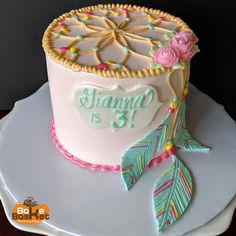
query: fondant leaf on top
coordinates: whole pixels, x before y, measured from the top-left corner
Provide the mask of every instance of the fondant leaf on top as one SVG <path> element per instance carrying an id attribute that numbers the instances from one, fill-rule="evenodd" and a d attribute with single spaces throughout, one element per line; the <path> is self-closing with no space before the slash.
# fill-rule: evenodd
<path id="1" fill-rule="evenodd" d="M 157 223 L 158 231 L 162 231 L 169 225 L 175 222 L 183 213 L 189 204 L 192 194 L 192 180 L 190 175 L 187 169 L 178 159 L 175 155 L 171 155 L 174 161 L 170 168 L 165 172 L 155 184 L 153 192 L 153 203 L 154 215 Z"/>
<path id="2" fill-rule="evenodd" d="M 211 149 L 201 144 L 190 135 L 186 127 L 185 116 L 186 105 L 185 101 L 183 101 L 180 107 L 174 130 L 174 142 L 176 146 L 184 150 L 189 151 L 208 151 Z"/>
<path id="3" fill-rule="evenodd" d="M 121 162 L 121 174 L 127 190 L 131 188 L 139 178 L 142 174 L 152 159 L 156 157 L 156 155 L 160 150 L 165 140 L 166 135 L 168 126 L 170 122 L 170 116 L 168 115 L 165 119 L 162 124 L 161 124 L 153 131 L 141 140 L 136 143 L 127 150 L 122 157 Z"/>

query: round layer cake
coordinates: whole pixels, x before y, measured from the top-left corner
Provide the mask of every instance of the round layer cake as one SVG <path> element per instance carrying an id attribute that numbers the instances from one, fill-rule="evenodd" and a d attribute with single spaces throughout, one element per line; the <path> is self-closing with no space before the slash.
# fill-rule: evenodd
<path id="1" fill-rule="evenodd" d="M 148 135 L 167 119 L 170 125 L 166 126 L 165 134 L 161 139 L 154 152 L 152 158 L 156 158 L 166 150 L 171 150 L 177 116 L 181 103 L 188 91 L 188 83 L 191 57 L 198 51 L 196 43 L 197 38 L 182 20 L 159 10 L 127 5 L 109 4 L 83 8 L 66 13 L 53 21 L 46 30 L 43 39 L 43 46 L 46 54 L 47 66 L 53 112 L 56 137 L 60 147 L 69 154 L 88 163 L 112 166 L 119 166 L 121 158 L 127 149 Z"/>

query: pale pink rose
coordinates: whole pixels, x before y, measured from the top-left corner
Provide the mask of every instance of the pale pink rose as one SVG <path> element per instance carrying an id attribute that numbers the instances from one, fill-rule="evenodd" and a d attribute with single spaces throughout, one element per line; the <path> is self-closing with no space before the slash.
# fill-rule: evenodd
<path id="1" fill-rule="evenodd" d="M 195 45 L 192 45 L 192 46 L 188 48 L 189 49 L 184 52 L 180 52 L 180 60 L 185 62 L 190 60 L 194 55 L 196 52 L 193 46 Z"/>
<path id="2" fill-rule="evenodd" d="M 179 50 L 180 56 L 180 60 L 185 61 L 186 61 L 190 60 L 195 53 L 194 46 L 193 48 L 194 44 L 189 38 L 191 37 L 189 37 L 185 34 L 184 33 L 180 34 L 179 33 L 175 35 L 169 43 L 169 45 Z M 189 33 L 188 31 L 187 33 Z"/>
<path id="3" fill-rule="evenodd" d="M 158 49 L 154 54 L 154 61 L 159 64 L 163 65 L 163 66 L 168 68 L 173 66 L 174 65 L 178 63 L 179 57 L 179 51 L 175 48 L 169 45 L 167 45 Z"/>
<path id="4" fill-rule="evenodd" d="M 195 34 L 184 30 L 179 30 L 181 31 L 176 34 L 179 35 L 185 35 L 188 39 L 190 41 L 194 44 L 198 42 L 198 39 Z"/>

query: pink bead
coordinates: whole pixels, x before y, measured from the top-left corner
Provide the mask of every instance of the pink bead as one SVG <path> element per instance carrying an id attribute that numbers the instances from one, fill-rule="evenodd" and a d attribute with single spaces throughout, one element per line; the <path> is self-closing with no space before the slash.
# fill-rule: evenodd
<path id="1" fill-rule="evenodd" d="M 105 69 L 107 66 L 107 64 L 103 62 L 102 62 L 98 65 L 98 69 L 101 70 Z"/>
<path id="2" fill-rule="evenodd" d="M 89 11 L 84 13 L 86 14 L 84 15 L 89 16 L 93 14 L 91 13 L 93 12 Z"/>
<path id="3" fill-rule="evenodd" d="M 66 52 L 67 50 L 67 48 L 65 47 L 61 47 L 60 50 L 60 52 Z"/>
<path id="4" fill-rule="evenodd" d="M 127 8 L 123 8 L 122 11 L 122 12 L 127 13 L 128 13 L 128 9 Z"/>
<path id="5" fill-rule="evenodd" d="M 61 28 L 65 28 L 67 25 L 64 23 L 61 22 L 57 25 Z"/>
<path id="6" fill-rule="evenodd" d="M 174 113 L 174 109 L 170 107 L 168 109 L 168 114 L 173 114 Z"/>

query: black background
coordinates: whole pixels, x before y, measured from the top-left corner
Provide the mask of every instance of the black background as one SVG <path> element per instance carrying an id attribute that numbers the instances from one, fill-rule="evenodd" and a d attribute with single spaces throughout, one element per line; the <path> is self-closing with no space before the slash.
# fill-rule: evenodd
<path id="1" fill-rule="evenodd" d="M 160 9 L 174 15 L 182 18 L 193 30 L 200 39 L 199 44 L 201 52 L 196 55 L 192 61 L 191 66 L 191 82 L 202 91 L 224 106 L 228 113 L 236 120 L 236 95 L 234 83 L 236 79 L 235 73 L 236 63 L 236 41 L 235 36 L 236 26 L 234 0 L 175 0 L 117 1 L 47 0 L 0 0 L 0 109 L 11 109 L 15 101 L 31 94 L 39 88 L 47 79 L 45 60 L 44 54 L 41 44 L 42 35 L 49 23 L 55 18 L 64 13 L 76 8 L 103 3 L 126 3 L 140 5 Z"/>

